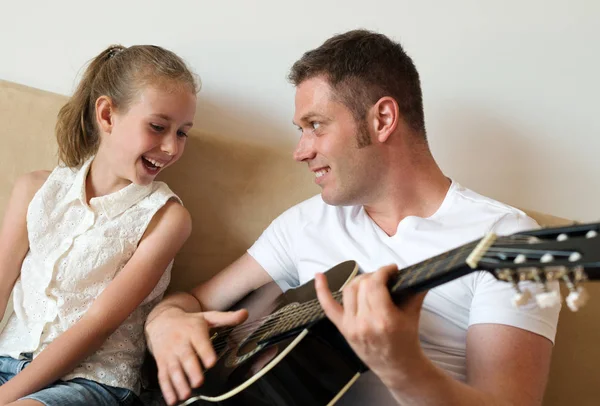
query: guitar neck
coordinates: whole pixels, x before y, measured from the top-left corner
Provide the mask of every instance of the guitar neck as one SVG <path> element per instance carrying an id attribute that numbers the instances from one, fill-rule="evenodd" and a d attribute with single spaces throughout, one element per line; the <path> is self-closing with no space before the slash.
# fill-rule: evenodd
<path id="1" fill-rule="evenodd" d="M 467 264 L 467 260 L 479 241 L 476 241 L 444 253 L 398 271 L 396 275 L 390 279 L 388 284 L 392 298 L 397 302 L 407 295 L 430 289 L 439 285 L 467 274 L 474 271 Z M 318 301 L 315 299 L 302 304 L 300 308 L 296 308 L 288 314 L 279 314 L 280 321 L 265 338 L 267 339 L 275 336 L 284 337 L 321 320 L 326 317 Z M 342 291 L 332 292 L 333 297 L 338 303 L 342 303 Z"/>
<path id="2" fill-rule="evenodd" d="M 468 258 L 481 240 L 477 240 L 423 261 L 400 270 L 395 276 L 391 278 L 388 284 L 392 296 L 395 300 L 399 300 L 408 293 L 414 293 L 430 289 L 474 271 L 467 264 Z"/>
<path id="3" fill-rule="evenodd" d="M 407 295 L 430 289 L 478 270 L 492 272 L 497 279 L 514 284 L 519 295 L 518 283 L 525 281 L 530 281 L 543 285 L 550 281 L 559 281 L 565 284 L 571 293 L 567 301 L 571 309 L 578 309 L 585 301 L 580 284 L 587 281 L 600 279 L 600 223 L 591 223 L 560 227 L 526 231 L 503 237 L 498 237 L 491 233 L 482 238 L 398 271 L 390 280 L 388 285 L 392 298 L 397 302 Z M 267 335 L 267 338 L 294 332 L 326 317 L 316 299 L 302 304 L 288 313 L 278 314 L 277 328 Z M 342 291 L 332 293 L 336 301 L 342 303 Z M 539 303 L 545 307 L 543 295 Z"/>

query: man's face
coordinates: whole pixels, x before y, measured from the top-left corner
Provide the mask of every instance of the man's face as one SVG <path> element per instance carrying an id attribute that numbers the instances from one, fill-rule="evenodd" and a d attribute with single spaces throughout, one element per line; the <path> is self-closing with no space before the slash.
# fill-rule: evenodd
<path id="1" fill-rule="evenodd" d="M 334 97 L 331 85 L 322 77 L 314 77 L 299 84 L 296 89 L 294 122 L 301 132 L 301 137 L 294 152 L 294 159 L 308 164 L 309 169 L 315 174 L 315 181 L 322 189 L 322 197 L 325 202 L 332 205 L 352 205 L 367 204 L 376 197 L 377 177 L 381 160 L 377 159 L 378 152 L 375 144 L 359 147 L 359 136 L 370 136 L 366 125 L 359 125 L 349 109 Z"/>

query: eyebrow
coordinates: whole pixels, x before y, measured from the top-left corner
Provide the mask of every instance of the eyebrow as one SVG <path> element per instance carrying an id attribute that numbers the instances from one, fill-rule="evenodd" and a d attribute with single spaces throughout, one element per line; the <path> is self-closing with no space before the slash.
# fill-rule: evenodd
<path id="1" fill-rule="evenodd" d="M 158 113 L 156 114 L 150 114 L 153 116 L 158 117 L 170 122 L 174 121 L 171 117 L 165 114 Z M 192 122 L 188 122 L 183 125 L 185 126 L 193 126 L 193 124 Z"/>
<path id="2" fill-rule="evenodd" d="M 324 118 L 322 115 L 314 112 L 308 112 L 300 118 L 299 122 L 305 122 L 309 121 L 309 119 L 316 117 L 325 119 Z M 293 120 L 292 119 L 292 124 L 299 127 L 299 124 L 298 124 Z"/>

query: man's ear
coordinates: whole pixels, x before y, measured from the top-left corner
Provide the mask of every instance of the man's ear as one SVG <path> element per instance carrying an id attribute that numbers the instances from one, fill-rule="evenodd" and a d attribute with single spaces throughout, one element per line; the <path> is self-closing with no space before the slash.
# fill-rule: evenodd
<path id="1" fill-rule="evenodd" d="M 96 115 L 96 119 L 99 129 L 101 133 L 106 133 L 110 134 L 112 130 L 114 123 L 114 114 L 115 110 L 111 99 L 107 96 L 100 96 L 96 101 L 95 105 Z"/>
<path id="2" fill-rule="evenodd" d="M 372 121 L 374 133 L 377 140 L 381 143 L 386 142 L 390 136 L 396 129 L 398 125 L 399 115 L 399 108 L 395 99 L 391 97 L 387 96 L 378 100 L 372 108 Z"/>

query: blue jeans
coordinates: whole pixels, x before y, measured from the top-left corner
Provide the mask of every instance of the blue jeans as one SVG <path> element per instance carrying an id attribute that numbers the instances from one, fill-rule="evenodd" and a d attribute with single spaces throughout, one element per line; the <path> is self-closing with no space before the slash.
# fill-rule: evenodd
<path id="1" fill-rule="evenodd" d="M 80 378 L 76 378 L 68 381 L 58 381 L 30 395 L 24 397 L 21 399 L 33 399 L 47 406 L 88 406 L 92 405 L 105 406 L 127 406 L 140 404 L 136 395 L 131 390 L 101 384 L 91 380 Z M 0 385 L 2 385 L 22 371 L 31 361 L 30 359 L 17 360 L 12 357 L 0 357 Z"/>

